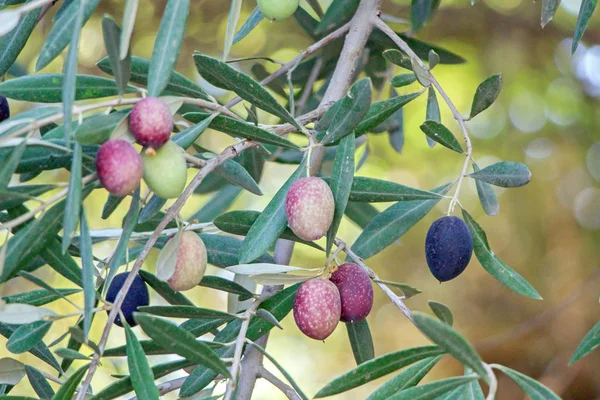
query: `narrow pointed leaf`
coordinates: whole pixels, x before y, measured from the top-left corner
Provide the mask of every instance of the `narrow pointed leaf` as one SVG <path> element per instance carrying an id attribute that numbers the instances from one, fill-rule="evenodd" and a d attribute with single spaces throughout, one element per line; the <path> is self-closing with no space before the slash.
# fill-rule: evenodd
<path id="1" fill-rule="evenodd" d="M 123 13 L 123 28 L 120 35 L 119 42 L 119 60 L 124 60 L 129 57 L 129 50 L 130 42 L 133 31 L 139 3 L 139 0 L 127 0 Z"/>
<path id="2" fill-rule="evenodd" d="M 341 375 L 330 382 L 313 397 L 318 398 L 325 397 L 344 392 L 365 384 L 423 359 L 440 355 L 444 352 L 437 346 L 421 346 L 407 349 L 383 355 L 379 357 L 372 359 Z"/>
<path id="3" fill-rule="evenodd" d="M 63 358 L 74 360 L 76 359 L 81 360 L 88 360 L 91 358 L 77 351 L 70 348 L 59 348 L 54 351 L 55 355 L 56 355 Z"/>
<path id="4" fill-rule="evenodd" d="M 242 7 L 242 0 L 231 0 L 230 10 L 229 12 L 228 21 L 225 38 L 223 60 L 226 61 L 228 60 L 229 54 L 234 41 L 235 33 L 238 23 Z"/>
<path id="5" fill-rule="evenodd" d="M 401 290 L 404 295 L 406 299 L 410 298 L 418 294 L 422 293 L 422 291 L 408 284 L 389 281 L 381 280 L 373 280 L 376 282 L 380 282 L 389 286 L 395 287 Z"/>
<path id="6" fill-rule="evenodd" d="M 437 356 L 424 359 L 408 367 L 398 374 L 390 379 L 370 395 L 366 400 L 386 400 L 393 395 L 408 388 L 416 386 L 439 361 L 443 356 Z"/>
<path id="7" fill-rule="evenodd" d="M 374 346 L 372 337 L 367 320 L 365 319 L 355 322 L 349 322 L 345 323 L 349 339 L 355 360 L 358 366 L 374 358 Z"/>
<path id="8" fill-rule="evenodd" d="M 5 210 L 17 207 L 27 201 L 56 188 L 56 185 L 48 184 L 42 184 L 36 185 L 22 185 L 5 187 L 5 190 L 0 191 L 0 209 Z"/>
<path id="9" fill-rule="evenodd" d="M 66 278 L 80 287 L 83 287 L 82 276 L 82 272 L 80 267 L 70 254 L 63 254 L 60 241 L 56 238 L 52 238 L 41 251 L 40 255 L 47 264 L 58 273 Z"/>
<path id="10" fill-rule="evenodd" d="M 59 400 L 70 399 L 74 394 L 90 364 L 86 364 L 70 376 L 61 386 L 59 390 L 51 400 Z"/>
<path id="11" fill-rule="evenodd" d="M 482 207 L 488 216 L 494 216 L 498 214 L 499 210 L 499 205 L 497 197 L 493 189 L 490 184 L 481 180 L 475 180 L 479 199 Z M 475 172 L 481 171 L 477 164 L 473 162 L 474 173 Z"/>
<path id="12" fill-rule="evenodd" d="M 243 210 L 245 211 L 231 211 L 221 215 L 214 219 L 213 223 L 221 230 L 225 232 L 237 235 L 246 236 L 254 224 L 261 215 L 261 213 L 257 211 Z M 308 245 L 318 249 L 323 250 L 321 247 L 313 242 L 306 241 L 296 236 L 287 226 L 278 237 L 282 239 L 290 240 Z"/>
<path id="13" fill-rule="evenodd" d="M 114 196 L 110 194 L 109 194 L 107 199 L 103 207 L 102 213 L 101 216 L 102 219 L 108 219 L 120 204 L 125 198 L 125 197 Z"/>
<path id="14" fill-rule="evenodd" d="M 257 82 L 247 75 L 237 71 L 228 65 L 214 58 L 206 56 L 200 53 L 194 53 L 194 59 L 199 73 L 210 83 L 220 88 L 233 91 L 239 96 L 267 112 L 279 117 L 290 123 L 300 129 L 299 125 L 290 113 L 273 98 L 270 93 Z"/>
<path id="15" fill-rule="evenodd" d="M 342 139 L 340 144 L 337 149 L 332 172 L 332 176 L 328 182 L 332 192 L 335 204 L 334 214 L 332 222 L 327 234 L 327 238 L 326 253 L 329 254 L 332 248 L 350 196 L 354 173 L 354 164 L 355 138 L 352 136 L 347 136 Z"/>
<path id="16" fill-rule="evenodd" d="M 33 10 L 22 16 L 21 17 L 17 26 L 8 33 L 0 38 L 0 75 L 4 75 L 14 64 L 36 26 L 41 11 L 41 7 Z"/>
<path id="17" fill-rule="evenodd" d="M 239 256 L 243 242 L 240 240 L 230 236 L 206 234 L 201 234 L 200 236 L 204 242 L 207 249 L 208 261 L 209 264 L 222 268 L 233 266 L 239 264 Z M 263 253 L 255 262 L 268 263 L 276 263 L 272 256 L 267 253 Z"/>
<path id="18" fill-rule="evenodd" d="M 443 322 L 447 324 L 452 327 L 454 321 L 452 312 L 447 306 L 441 303 L 433 301 L 429 301 L 428 303 L 431 309 L 438 318 Z"/>
<path id="19" fill-rule="evenodd" d="M 82 149 L 80 144 L 76 142 L 74 145 L 74 150 L 70 173 L 68 192 L 65 207 L 63 222 L 62 251 L 64 255 L 71 243 L 79 222 L 79 218 L 82 199 L 81 200 L 82 180 Z"/>
<path id="20" fill-rule="evenodd" d="M 285 199 L 290 186 L 298 179 L 306 173 L 306 160 L 304 160 L 286 182 L 279 190 L 267 206 L 253 224 L 244 240 L 240 253 L 239 262 L 244 263 L 252 262 L 263 254 L 271 247 L 286 228 L 287 222 L 285 212 Z"/>
<path id="21" fill-rule="evenodd" d="M 0 158 L 1 163 L 0 168 L 0 190 L 6 189 L 11 180 L 12 176 L 17 168 L 20 161 L 22 155 L 27 145 L 27 141 L 23 140 L 19 145 L 13 148 L 7 156 Z"/>
<path id="22" fill-rule="evenodd" d="M 349 201 L 345 211 L 345 215 L 357 225 L 363 229 L 380 213 L 377 209 L 370 204 L 366 203 L 361 203 Z"/>
<path id="23" fill-rule="evenodd" d="M 439 400 L 485 400 L 485 397 L 478 381 L 472 381 L 464 386 L 461 390 L 457 389 L 454 391 L 446 395 L 449 397 Z M 464 375 L 467 376 L 473 374 L 473 370 L 465 366 L 464 371 Z M 453 393 L 455 393 L 455 397 L 450 396 Z"/>
<path id="24" fill-rule="evenodd" d="M 435 192 L 422 190 L 406 186 L 393 182 L 381 180 L 373 178 L 354 176 L 352 183 L 349 200 L 353 202 L 366 202 L 370 203 L 377 202 L 400 202 L 417 200 L 440 199 L 441 195 Z M 325 179 L 330 182 L 330 178 Z"/>
<path id="25" fill-rule="evenodd" d="M 425 200 L 401 202 L 396 203 L 372 219 L 352 246 L 353 251 L 360 257 L 366 259 L 378 253 L 392 244 L 423 218 L 441 199 L 433 199 L 431 200 Z M 452 184 L 448 184 L 431 191 L 443 195 L 451 188 Z"/>
<path id="26" fill-rule="evenodd" d="M 424 334 L 459 361 L 465 365 L 473 369 L 484 381 L 488 382 L 489 378 L 486 370 L 483 365 L 481 358 L 474 348 L 460 335 L 447 324 L 425 314 L 416 311 L 413 315 L 415 324 Z"/>
<path id="27" fill-rule="evenodd" d="M 151 96 L 159 96 L 166 86 L 173 71 L 179 55 L 181 44 L 183 40 L 186 23 L 189 12 L 189 0 L 168 0 L 163 15 L 157 34 L 148 73 L 148 94 Z"/>
<path id="28" fill-rule="evenodd" d="M 463 153 L 464 151 L 462 147 L 451 131 L 450 131 L 443 125 L 437 122 L 433 121 L 425 121 L 420 127 L 423 132 L 431 139 L 436 142 L 441 144 L 446 147 L 459 153 Z"/>
<path id="29" fill-rule="evenodd" d="M 239 196 L 242 190 L 242 188 L 232 185 L 227 185 L 208 200 L 206 204 L 195 214 L 189 220 L 197 220 L 200 222 L 211 222 L 220 215 L 227 211 Z"/>
<path id="30" fill-rule="evenodd" d="M 503 372 L 523 389 L 524 392 L 533 400 L 560 400 L 560 397 L 548 388 L 539 382 L 519 372 L 504 366 L 494 366 Z"/>
<path id="31" fill-rule="evenodd" d="M 433 382 L 410 388 L 400 392 L 395 395 L 390 397 L 389 400 L 434 400 L 439 396 L 443 395 L 448 392 L 477 379 L 477 376 L 449 378 Z"/>
<path id="32" fill-rule="evenodd" d="M 144 270 L 140 270 L 139 274 L 146 283 L 153 289 L 170 304 L 175 305 L 183 305 L 192 306 L 193 304 L 188 298 L 181 293 L 173 290 L 168 284 L 168 283 L 160 280 L 155 276 L 149 272 Z"/>
<path id="33" fill-rule="evenodd" d="M 429 87 L 428 92 L 428 97 L 426 111 L 426 121 L 433 121 L 441 125 L 441 115 L 438 102 L 435 91 L 434 87 Z M 436 141 L 428 135 L 427 137 L 427 141 L 430 147 L 432 148 L 436 145 Z"/>
<path id="34" fill-rule="evenodd" d="M 542 28 L 546 26 L 553 18 L 560 4 L 560 0 L 542 0 L 542 7 L 541 24 Z"/>
<path id="35" fill-rule="evenodd" d="M 527 166 L 521 163 L 515 162 L 499 162 L 468 175 L 475 179 L 483 181 L 493 185 L 507 188 L 525 186 L 531 179 L 531 173 Z"/>
<path id="36" fill-rule="evenodd" d="M 87 3 L 86 0 L 78 0 L 73 3 L 78 5 L 77 8 L 69 11 L 76 12 L 76 17 L 73 23 L 73 30 L 71 35 L 69 47 L 63 70 L 64 74 L 62 92 L 63 112 L 65 116 L 64 123 L 64 140 L 68 144 L 72 136 L 71 127 L 71 118 L 75 96 L 78 65 L 79 47 L 81 32 L 84 20 L 85 7 Z M 79 215 L 78 209 L 75 215 Z"/>
<path id="37" fill-rule="evenodd" d="M 40 398 L 45 400 L 50 399 L 56 394 L 42 373 L 37 369 L 26 364 L 25 369 L 29 381 L 32 387 L 36 393 Z"/>
<path id="38" fill-rule="evenodd" d="M 214 319 L 233 320 L 239 317 L 237 315 L 210 309 L 184 305 L 179 305 L 177 306 L 147 306 L 139 307 L 139 311 L 144 313 L 172 318 L 199 319 Z"/>
<path id="39" fill-rule="evenodd" d="M 362 79 L 353 85 L 348 94 L 345 98 L 341 100 L 334 117 L 322 141 L 323 144 L 327 145 L 338 141 L 351 133 L 354 129 L 363 119 L 369 110 L 371 102 L 372 92 L 372 87 L 369 79 Z"/>
<path id="40" fill-rule="evenodd" d="M 571 51 L 574 54 L 580 42 L 587 27 L 589 21 L 597 5 L 598 0 L 583 0 L 580 8 L 573 39 Z"/>
<path id="41" fill-rule="evenodd" d="M 96 294 L 94 282 L 94 269 L 92 241 L 89 228 L 84 210 L 82 208 L 81 213 L 81 232 L 80 249 L 81 255 L 83 276 L 82 277 L 84 293 L 84 303 L 83 326 L 84 338 L 87 339 L 91 327 L 93 316 L 93 308 L 95 307 L 96 299 Z"/>
<path id="42" fill-rule="evenodd" d="M 65 10 L 55 22 L 47 36 L 36 63 L 35 70 L 38 71 L 46 66 L 60 54 L 73 38 L 74 31 L 80 29 L 90 17 L 98 5 L 100 0 L 86 0 L 85 2 L 77 1 L 70 2 Z M 80 4 L 84 6 L 81 17 L 78 12 Z M 80 18 L 81 23 L 76 22 Z"/>
<path id="43" fill-rule="evenodd" d="M 218 116 L 218 113 L 215 113 L 207 118 L 185 130 L 174 135 L 171 140 L 184 149 L 189 148 L 200 136 L 208 127 L 211 123 L 214 118 Z"/>
<path id="44" fill-rule="evenodd" d="M 41 306 L 73 294 L 81 292 L 81 289 L 55 289 L 57 293 L 44 289 L 22 293 L 8 296 L 2 298 L 7 304 L 16 303 L 21 303 L 36 306 Z"/>
<path id="45" fill-rule="evenodd" d="M 500 282 L 517 293 L 533 299 L 542 299 L 538 292 L 519 274 L 501 261 L 491 250 L 485 233 L 479 224 L 463 209 L 463 217 L 469 228 L 473 237 L 473 242 L 474 252 L 478 260 L 485 270 Z"/>
<path id="46" fill-rule="evenodd" d="M 167 200 L 160 197 L 154 194 L 147 203 L 145 207 L 140 212 L 138 220 L 138 224 L 142 224 L 149 221 L 157 215 L 161 210 L 164 206 L 166 204 Z"/>
<path id="47" fill-rule="evenodd" d="M 51 351 L 48 348 L 43 342 L 39 342 L 28 351 L 33 355 L 46 363 L 58 371 L 62 373 L 61 368 Z M 18 325 L 12 325 L 8 324 L 0 323 L 0 334 L 6 338 L 10 338 L 18 328 Z"/>
<path id="48" fill-rule="evenodd" d="M 152 400 L 159 400 L 159 393 L 154 381 L 154 377 L 145 354 L 135 334 L 127 323 L 124 325 L 127 344 L 127 360 L 131 379 L 133 387 L 138 398 Z"/>
<path id="49" fill-rule="evenodd" d="M 336 29 L 350 20 L 355 13 L 361 0 L 334 0 L 329 6 L 327 10 L 314 30 L 314 35 L 323 35 Z"/>
<path id="50" fill-rule="evenodd" d="M 471 119 L 491 106 L 497 98 L 501 90 L 502 84 L 502 77 L 500 73 L 496 75 L 493 75 L 488 78 L 479 85 L 474 96 L 470 115 Z"/>
<path id="51" fill-rule="evenodd" d="M 361 123 L 355 128 L 355 135 L 358 136 L 364 134 L 382 123 L 395 113 L 402 107 L 419 96 L 422 92 L 421 92 L 398 96 L 386 100 L 374 103 L 371 105 L 367 113 Z"/>
<path id="52" fill-rule="evenodd" d="M 225 376 L 230 377 L 230 374 L 225 364 L 210 347 L 205 344 L 198 342 L 192 334 L 162 319 L 152 316 L 138 313 L 134 315 L 136 321 L 148 335 L 160 345 L 173 351 L 185 358 L 198 363 L 204 365 Z"/>
<path id="53" fill-rule="evenodd" d="M 264 16 L 259 7 L 257 5 L 239 30 L 235 35 L 233 39 L 233 44 L 237 43 L 246 37 L 259 23 L 263 21 Z"/>
<path id="54" fill-rule="evenodd" d="M 112 17 L 105 15 L 102 20 L 103 36 L 105 45 L 109 59 L 119 91 L 119 95 L 122 96 L 125 92 L 131 72 L 131 60 L 127 51 L 125 51 L 125 57 L 121 57 L 121 42 L 121 30 L 119 26 Z"/>
<path id="55" fill-rule="evenodd" d="M 51 103 L 58 103 L 62 102 L 62 94 L 64 74 L 34 74 L 13 79 L 0 83 L 0 95 L 13 99 L 30 102 Z M 118 94 L 118 89 L 114 81 L 106 78 L 80 74 L 76 76 L 75 85 L 75 96 L 74 100 L 80 100 L 101 98 L 114 96 Z M 137 92 L 138 90 L 129 85 L 127 92 Z"/>
<path id="56" fill-rule="evenodd" d="M 241 295 L 240 296 L 239 300 L 243 301 L 253 297 L 253 293 L 248 290 L 243 286 L 236 283 L 230 280 L 217 276 L 212 276 L 208 275 L 203 277 L 199 285 L 205 287 L 214 289 L 222 291 L 229 293 Z"/>
<path id="57" fill-rule="evenodd" d="M 416 31 L 423 27 L 431 17 L 434 12 L 440 4 L 440 0 L 412 0 L 410 10 L 411 21 L 413 30 Z"/>
<path id="58" fill-rule="evenodd" d="M 18 354 L 26 352 L 40 343 L 45 335 L 49 330 L 53 322 L 41 320 L 22 325 L 15 330 L 6 344 L 6 349 L 14 354 Z"/>
<path id="59" fill-rule="evenodd" d="M 569 362 L 569 365 L 571 365 L 578 361 L 587 355 L 599 346 L 600 346 L 600 321 L 589 331 L 579 344 L 572 357 Z"/>

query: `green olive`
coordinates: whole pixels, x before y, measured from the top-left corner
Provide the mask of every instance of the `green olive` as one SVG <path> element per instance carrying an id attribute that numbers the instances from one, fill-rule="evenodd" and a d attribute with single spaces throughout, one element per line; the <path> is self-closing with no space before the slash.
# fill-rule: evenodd
<path id="1" fill-rule="evenodd" d="M 178 197 L 184 190 L 187 178 L 187 165 L 181 148 L 173 142 L 169 141 L 158 150 L 146 150 L 143 155 L 144 171 L 143 177 L 145 182 L 156 195 L 165 199 L 174 198 Z"/>
<path id="2" fill-rule="evenodd" d="M 299 5 L 299 0 L 258 0 L 258 5 L 261 11 L 266 18 L 272 20 L 276 21 L 280 21 L 288 18 L 294 14 Z"/>

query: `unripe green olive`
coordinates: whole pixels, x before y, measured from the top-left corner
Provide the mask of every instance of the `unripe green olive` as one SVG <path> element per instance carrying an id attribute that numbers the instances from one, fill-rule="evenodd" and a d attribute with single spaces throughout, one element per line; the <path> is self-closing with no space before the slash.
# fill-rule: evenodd
<path id="1" fill-rule="evenodd" d="M 158 196 L 165 199 L 174 198 L 178 197 L 182 192 L 185 187 L 187 176 L 187 165 L 181 148 L 173 142 L 169 141 L 158 150 L 148 149 L 143 153 L 144 172 L 143 174 L 144 180 L 151 190 Z"/>
<path id="2" fill-rule="evenodd" d="M 264 16 L 268 19 L 275 21 L 280 21 L 288 18 L 294 14 L 297 9 L 299 5 L 299 0 L 258 0 L 257 2 L 260 9 Z"/>

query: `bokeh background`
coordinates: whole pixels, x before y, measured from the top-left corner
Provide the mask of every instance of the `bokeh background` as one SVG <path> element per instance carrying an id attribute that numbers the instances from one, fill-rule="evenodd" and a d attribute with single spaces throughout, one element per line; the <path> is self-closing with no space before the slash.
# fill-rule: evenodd
<path id="1" fill-rule="evenodd" d="M 501 363 L 541 380 L 565 399 L 600 399 L 600 350 L 569 368 L 568 361 L 581 338 L 600 318 L 600 121 L 600 19 L 596 13 L 575 56 L 569 55 L 570 41 L 580 0 L 563 0 L 554 21 L 542 30 L 540 26 L 540 3 L 520 0 L 482 0 L 472 7 L 467 0 L 444 0 L 430 23 L 415 36 L 459 53 L 469 61 L 464 65 L 438 66 L 434 72 L 459 109 L 467 114 L 475 88 L 487 75 L 502 72 L 505 84 L 496 104 L 468 124 L 474 143 L 474 158 L 481 167 L 499 160 L 524 161 L 534 174 L 530 185 L 519 189 L 499 190 L 500 215 L 488 218 L 480 208 L 473 182 L 469 181 L 462 193 L 461 203 L 483 225 L 495 254 L 530 281 L 545 299 L 541 302 L 521 297 L 501 285 L 481 268 L 475 257 L 464 274 L 449 283 L 439 284 L 429 273 L 422 248 L 429 224 L 445 212 L 449 202 L 444 201 L 395 244 L 367 262 L 383 279 L 409 283 L 424 292 L 406 302 L 413 310 L 428 311 L 427 300 L 442 301 L 454 311 L 456 329 L 465 335 L 476 347 L 487 362 Z M 440 146 L 430 150 L 419 127 L 425 117 L 425 95 L 405 107 L 405 147 L 400 155 L 389 146 L 387 134 L 368 135 L 369 157 L 358 174 L 428 189 L 455 179 L 464 159 Z M 268 348 L 310 396 L 331 379 L 356 366 L 343 325 L 324 343 L 303 337 L 288 316 L 283 331 L 273 330 Z M 199 81 L 191 56 L 194 49 L 216 57 L 222 54 L 229 5 L 228 1 L 194 0 L 177 71 Z M 232 50 L 231 57 L 267 56 L 287 62 L 311 42 L 293 19 L 280 23 L 264 22 Z M 402 315 L 377 288 L 374 308 L 368 319 L 378 355 L 428 342 Z M 93 64 L 105 55 L 101 32 L 101 17 L 106 12 L 121 20 L 124 1 L 104 0 L 81 34 L 80 73 L 102 74 Z M 149 59 L 165 1 L 142 1 L 133 37 L 132 54 Z M 294 167 L 269 163 L 261 183 L 264 197 L 243 193 L 231 208 L 261 210 Z M 84 204 L 93 228 L 119 227 L 128 205 L 123 206 L 107 221 L 99 218 L 106 193 L 97 189 Z M 51 11 L 35 32 L 18 61 L 32 73 L 38 51 L 50 26 Z M 93 383 L 96 390 L 112 382 L 111 374 L 128 372 L 125 359 L 106 359 Z M 226 310 L 226 295 L 199 287 L 188 294 L 198 305 Z M 291 264 L 308 268 L 323 265 L 323 254 L 298 245 Z M 426 379 L 434 379 L 462 373 L 462 367 L 447 356 Z M 232 141 L 228 137 L 212 130 L 201 137 L 200 144 L 217 152 Z M 500 374 L 499 400 L 524 398 L 516 385 Z M 408 17 L 408 0 L 384 1 L 384 13 L 402 18 Z M 360 400 L 372 392 L 386 377 L 335 398 Z M 269 383 L 258 381 L 255 399 L 284 398 Z M 361 231 L 350 220 L 343 221 L 339 235 L 351 244 Z M 184 218 L 193 215 L 211 196 L 197 195 L 184 207 Z M 5 295 L 35 289 L 30 283 L 17 278 L 5 287 Z M 53 341 L 73 323 L 73 319 L 56 322 L 45 342 Z M 69 287 L 68 283 L 46 268 L 37 273 L 56 287 Z M 43 369 L 43 365 L 30 355 L 12 356 L 4 349 L 5 339 L 0 339 L 0 355 L 14 357 Z M 36 181 L 69 181 L 65 170 L 43 173 Z M 122 329 L 113 329 L 108 348 L 125 342 Z M 108 256 L 115 243 L 109 242 L 95 246 L 96 256 Z M 449 111 L 441 104 L 443 123 L 458 132 Z M 107 318 L 97 315 L 92 337 L 97 339 Z M 61 72 L 64 57 L 55 61 L 41 72 Z M 76 310 L 61 300 L 51 307 L 64 314 Z M 33 394 L 25 379 L 12 393 Z M 157 254 L 152 254 L 143 268 L 153 271 Z M 253 0 L 244 3 L 244 17 L 256 6 Z M 14 113 L 25 108 L 25 103 L 11 102 Z M 275 122 L 268 115 L 260 113 L 261 123 Z M 152 356 L 151 363 L 165 361 L 165 357 Z M 212 268 L 210 273 L 228 276 L 224 271 Z M 408 25 L 396 24 L 397 30 L 408 30 Z M 242 63 L 241 69 L 248 71 L 252 63 Z M 402 90 L 407 93 L 418 88 L 414 86 Z M 164 302 L 155 295 L 153 304 Z M 361 146 L 358 159 L 368 145 Z M 381 210 L 390 204 L 376 204 Z"/>

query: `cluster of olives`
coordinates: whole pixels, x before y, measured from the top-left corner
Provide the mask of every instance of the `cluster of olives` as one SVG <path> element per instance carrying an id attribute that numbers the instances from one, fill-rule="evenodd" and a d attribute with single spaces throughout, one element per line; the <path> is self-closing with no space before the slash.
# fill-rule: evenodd
<path id="1" fill-rule="evenodd" d="M 207 251 L 204 243 L 200 237 L 194 232 L 190 231 L 183 231 L 179 238 L 179 247 L 175 266 L 172 275 L 166 280 L 171 289 L 176 292 L 189 290 L 197 286 L 205 275 L 207 264 Z M 136 326 L 133 314 L 138 308 L 149 304 L 149 296 L 147 287 L 144 281 L 137 273 L 133 282 L 127 293 L 121 306 L 121 313 L 130 326 Z M 106 294 L 106 300 L 112 304 L 121 289 L 129 273 L 125 272 L 116 275 L 111 282 Z M 115 320 L 115 324 L 122 327 L 123 326 L 120 315 Z"/>
<path id="2" fill-rule="evenodd" d="M 158 98 L 149 97 L 140 101 L 134 106 L 129 119 L 129 128 L 136 141 L 145 148 L 141 156 L 129 142 L 119 139 L 109 140 L 100 147 L 96 157 L 97 172 L 101 183 L 110 193 L 116 196 L 125 196 L 139 187 L 142 176 L 148 187 L 158 196 L 166 199 L 178 197 L 185 187 L 187 176 L 187 165 L 181 148 L 173 142 L 169 140 L 174 127 L 172 115 L 168 105 Z"/>

